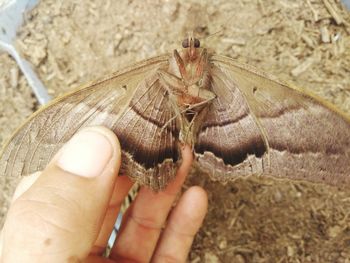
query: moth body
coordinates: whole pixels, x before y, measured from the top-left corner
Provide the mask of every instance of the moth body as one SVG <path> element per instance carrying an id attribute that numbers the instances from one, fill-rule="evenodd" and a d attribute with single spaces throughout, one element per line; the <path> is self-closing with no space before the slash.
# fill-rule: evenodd
<path id="1" fill-rule="evenodd" d="M 208 55 L 206 48 L 200 48 L 200 41 L 191 36 L 187 40 L 183 42 L 183 49 L 179 52 L 174 49 L 173 57 L 170 59 L 168 71 L 161 71 L 160 74 L 163 85 L 168 91 L 169 96 L 174 113 L 177 119 L 180 127 L 179 138 L 180 142 L 184 144 L 188 144 L 194 148 L 196 135 L 201 118 L 205 117 L 206 108 L 216 97 L 215 93 L 211 91 L 209 72 Z"/>

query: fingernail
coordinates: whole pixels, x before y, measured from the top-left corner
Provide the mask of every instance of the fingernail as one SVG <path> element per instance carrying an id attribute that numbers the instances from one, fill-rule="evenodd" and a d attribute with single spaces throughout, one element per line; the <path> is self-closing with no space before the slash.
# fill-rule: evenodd
<path id="1" fill-rule="evenodd" d="M 84 177 L 95 177 L 101 174 L 111 157 L 113 152 L 112 146 L 108 139 L 102 134 L 96 131 L 90 130 L 86 130 L 80 132 L 74 136 L 64 147 L 58 159 L 57 164 L 60 168 L 68 172 Z"/>

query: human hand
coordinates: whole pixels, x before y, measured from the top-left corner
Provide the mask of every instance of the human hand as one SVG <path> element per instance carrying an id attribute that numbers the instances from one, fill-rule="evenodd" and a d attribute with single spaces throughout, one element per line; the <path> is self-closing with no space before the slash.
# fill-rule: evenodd
<path id="1" fill-rule="evenodd" d="M 0 262 L 150 262 L 185 262 L 195 234 L 201 225 L 207 209 L 207 195 L 201 187 L 191 187 L 184 193 L 171 211 L 172 205 L 189 171 L 192 160 L 191 150 L 187 146 L 182 150 L 183 162 L 174 181 L 163 191 L 156 193 L 145 187 L 141 188 L 136 198 L 123 217 L 122 225 L 109 259 L 102 257 L 121 205 L 133 183 L 125 176 L 117 176 L 121 160 L 119 144 L 113 132 L 101 127 L 91 127 L 80 132 L 60 150 L 42 173 L 24 177 L 18 186 L 1 235 L 0 244 Z"/>

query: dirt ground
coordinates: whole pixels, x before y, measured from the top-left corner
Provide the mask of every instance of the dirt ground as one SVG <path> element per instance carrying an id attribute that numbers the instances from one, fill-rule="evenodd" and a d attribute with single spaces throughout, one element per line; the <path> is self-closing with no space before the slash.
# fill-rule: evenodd
<path id="1" fill-rule="evenodd" d="M 350 114 L 350 13 L 336 0 L 281 0 L 197 1 L 193 0 L 157 1 L 153 0 L 137 1 L 128 0 L 112 1 L 75 0 L 67 1 L 42 0 L 39 5 L 26 16 L 26 25 L 20 30 L 16 43 L 23 56 L 32 63 L 51 95 L 56 96 L 72 89 L 85 82 L 112 72 L 134 62 L 179 48 L 181 41 L 189 30 L 193 30 L 202 37 L 202 44 L 218 53 L 252 65 L 298 85 L 337 105 L 342 110 Z M 209 211 L 202 228 L 196 238 L 189 257 L 189 262 L 334 262 L 341 263 L 350 262 L 350 191 L 346 192 L 323 185 L 312 185 L 300 182 L 280 181 L 264 178 L 254 178 L 239 181 L 223 186 L 195 172 L 185 185 L 199 184 L 206 189 L 210 198 Z M 4 142 L 18 125 L 38 107 L 24 78 L 11 58 L 5 54 L 0 54 L 0 145 Z M 10 198 L 13 185 L 9 185 L 0 200 L 2 219 L 7 209 L 6 204 Z"/>

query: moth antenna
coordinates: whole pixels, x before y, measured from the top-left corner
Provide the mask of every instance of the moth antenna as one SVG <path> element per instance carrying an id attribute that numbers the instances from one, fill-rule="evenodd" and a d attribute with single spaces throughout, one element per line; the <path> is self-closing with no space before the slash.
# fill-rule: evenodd
<path id="1" fill-rule="evenodd" d="M 227 25 L 234 17 L 234 15 L 231 15 L 225 23 L 220 26 L 222 28 L 218 30 L 211 34 L 207 36 L 202 38 L 197 38 L 200 40 L 206 41 L 211 38 L 215 36 L 224 31 L 227 26 Z"/>
<path id="2" fill-rule="evenodd" d="M 194 38 L 195 36 L 193 35 L 195 35 L 193 30 L 189 30 L 191 31 L 188 31 L 188 39 Z"/>
<path id="3" fill-rule="evenodd" d="M 213 33 L 206 37 L 204 37 L 206 38 L 202 40 L 207 40 L 215 36 L 224 31 L 224 29 L 221 29 Z"/>

